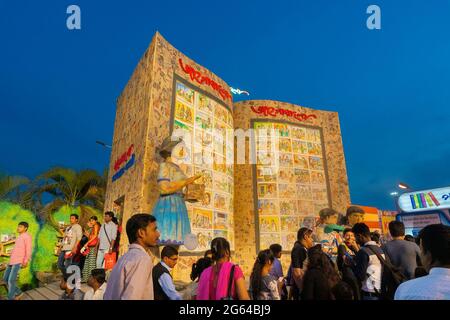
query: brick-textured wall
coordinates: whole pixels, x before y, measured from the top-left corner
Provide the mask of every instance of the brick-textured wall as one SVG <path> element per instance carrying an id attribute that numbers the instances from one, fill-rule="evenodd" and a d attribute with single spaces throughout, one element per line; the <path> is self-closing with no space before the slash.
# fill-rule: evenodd
<path id="1" fill-rule="evenodd" d="M 117 100 L 117 104 L 112 149 L 110 159 L 109 172 L 106 195 L 105 210 L 114 210 L 114 201 L 125 195 L 123 230 L 125 230 L 126 221 L 131 214 L 143 210 L 143 200 L 144 196 L 143 189 L 146 153 L 145 152 L 147 143 L 146 134 L 151 116 L 151 85 L 153 77 L 153 66 L 152 61 L 155 54 L 155 42 L 154 40 L 141 59 L 133 73 L 127 85 Z M 116 181 L 112 182 L 112 177 L 114 174 L 114 164 L 121 155 L 129 149 L 130 145 L 134 145 L 135 159 L 135 165 Z M 122 254 L 127 250 L 128 242 L 125 232 L 123 232 L 120 242 L 120 253 Z"/>

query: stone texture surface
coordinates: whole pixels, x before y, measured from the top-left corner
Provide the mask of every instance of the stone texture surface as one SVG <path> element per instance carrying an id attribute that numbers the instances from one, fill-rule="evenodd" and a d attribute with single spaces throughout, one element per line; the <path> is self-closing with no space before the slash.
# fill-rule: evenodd
<path id="1" fill-rule="evenodd" d="M 114 201 L 124 196 L 123 223 L 124 231 L 127 220 L 135 213 L 142 212 L 151 213 L 159 195 L 156 179 L 159 165 L 156 155 L 155 150 L 170 133 L 171 116 L 174 74 L 175 74 L 224 102 L 232 110 L 232 99 L 225 100 L 211 86 L 193 81 L 182 69 L 179 64 L 179 59 L 216 82 L 229 92 L 229 86 L 222 80 L 210 71 L 199 65 L 169 44 L 160 34 L 156 33 L 149 47 L 139 62 L 126 86 L 117 101 L 117 106 L 106 196 L 105 210 L 111 210 L 115 208 Z M 114 172 L 114 163 L 133 143 L 136 157 L 135 165 L 131 168 L 118 180 L 112 183 L 112 176 Z M 192 264 L 199 256 L 182 256 L 174 272 L 174 278 L 188 281 Z M 125 252 L 128 246 L 128 240 L 125 231 L 121 236 L 120 255 Z"/>

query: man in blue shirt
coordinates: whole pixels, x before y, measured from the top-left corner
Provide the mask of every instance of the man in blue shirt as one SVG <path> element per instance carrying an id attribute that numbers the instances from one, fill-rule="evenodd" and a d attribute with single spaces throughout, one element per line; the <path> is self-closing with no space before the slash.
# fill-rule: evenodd
<path id="1" fill-rule="evenodd" d="M 419 232 L 420 247 L 420 252 L 421 260 L 425 269 L 429 272 L 429 275 L 425 276 L 402 283 L 397 289 L 395 295 L 395 300 L 450 300 L 450 226 L 446 226 L 441 224 L 428 225 Z"/>
<path id="2" fill-rule="evenodd" d="M 161 256 L 161 262 L 156 265 L 153 269 L 152 278 L 153 276 L 154 296 L 154 300 L 182 300 L 181 296 L 176 290 L 173 281 L 172 277 L 171 272 L 177 263 L 178 257 L 178 250 L 171 246 L 166 246 L 162 249 Z"/>

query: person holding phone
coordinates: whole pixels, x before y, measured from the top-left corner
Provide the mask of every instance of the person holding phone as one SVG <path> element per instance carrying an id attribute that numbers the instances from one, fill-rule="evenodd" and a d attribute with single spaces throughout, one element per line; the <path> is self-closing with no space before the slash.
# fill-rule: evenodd
<path id="1" fill-rule="evenodd" d="M 338 250 L 337 261 L 337 265 L 342 277 L 342 280 L 348 284 L 352 288 L 353 294 L 355 300 L 360 300 L 361 298 L 359 286 L 358 281 L 351 268 L 355 263 L 354 259 L 357 251 L 359 250 L 359 246 L 356 242 L 355 236 L 351 228 L 346 228 L 343 232 L 344 239 L 343 243 L 339 245 Z"/>

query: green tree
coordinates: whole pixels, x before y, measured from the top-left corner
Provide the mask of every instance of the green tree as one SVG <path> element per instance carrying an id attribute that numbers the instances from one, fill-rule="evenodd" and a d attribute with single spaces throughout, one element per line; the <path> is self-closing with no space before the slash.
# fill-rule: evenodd
<path id="1" fill-rule="evenodd" d="M 54 213 L 63 207 L 68 207 L 79 212 L 80 218 L 80 224 L 84 225 L 87 221 L 92 213 L 98 210 L 103 211 L 106 182 L 105 177 L 100 175 L 94 170 L 88 169 L 77 171 L 67 168 L 55 167 L 42 174 L 38 179 L 39 189 L 39 194 L 47 193 L 53 196 L 53 199 L 43 207 L 39 214 L 41 219 L 47 221 L 56 228 L 57 224 L 54 218 Z"/>
<path id="2" fill-rule="evenodd" d="M 35 213 L 39 212 L 43 209 L 42 200 L 38 188 L 36 184 L 25 177 L 21 176 L 14 176 L 0 175 L 0 201 L 7 201 L 11 203 L 18 204 L 22 208 L 30 211 Z"/>
<path id="3" fill-rule="evenodd" d="M 14 199 L 16 196 L 17 192 L 19 192 L 20 187 L 28 185 L 30 181 L 29 180 L 28 178 L 20 176 L 10 176 L 2 174 L 1 176 L 0 174 L 0 201 L 5 201 Z"/>

